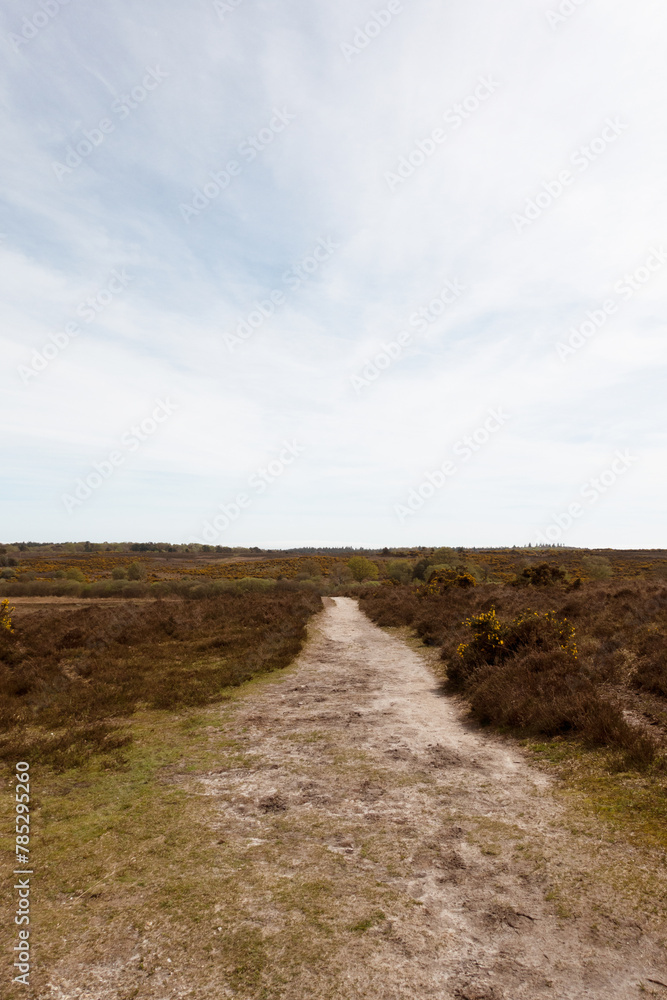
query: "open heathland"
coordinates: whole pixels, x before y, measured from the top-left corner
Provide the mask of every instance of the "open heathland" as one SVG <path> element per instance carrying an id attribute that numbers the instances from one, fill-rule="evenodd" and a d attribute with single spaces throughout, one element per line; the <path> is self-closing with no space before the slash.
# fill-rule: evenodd
<path id="1" fill-rule="evenodd" d="M 591 808 L 589 793 L 556 781 L 511 739 L 464 722 L 461 702 L 440 692 L 427 664 L 440 664 L 438 648 L 407 637 L 407 629 L 379 629 L 347 597 L 335 597 L 308 624 L 310 639 L 288 669 L 259 674 L 219 701 L 151 708 L 148 691 L 127 722 L 133 738 L 119 767 L 99 753 L 63 770 L 43 763 L 31 767 L 31 856 L 36 892 L 30 928 L 34 959 L 30 993 L 37 1000 L 412 1000 L 426 996 L 441 1000 L 621 1000 L 660 995 L 667 978 L 664 943 L 667 926 L 664 842 L 650 840 L 634 813 L 624 826 Z M 1 972 L 11 999 L 27 994 L 10 980 L 13 941 L 10 904 L 0 903 Z M 14 787 L 9 777 L 0 804 L 1 829 L 11 831 Z M 636 772 L 635 791 L 650 779 Z M 9 861 L 10 836 L 0 838 Z"/>
<path id="2" fill-rule="evenodd" d="M 667 580 L 667 552 L 663 550 L 594 550 L 559 548 L 517 548 L 491 549 L 411 548 L 388 550 L 320 549 L 281 552 L 255 549 L 233 549 L 220 546 L 141 543 L 107 545 L 88 543 L 48 544 L 24 543 L 0 546 L 0 596 L 52 596 L 96 598 L 212 595 L 238 583 L 248 586 L 250 581 L 264 581 L 268 587 L 278 582 L 307 583 L 327 594 L 349 581 L 423 579 L 425 571 L 440 566 L 463 566 L 478 584 L 507 583 L 546 560 L 569 580 L 607 578 L 635 580 Z"/>
<path id="3" fill-rule="evenodd" d="M 667 820 L 667 592 L 663 553 L 438 549 L 288 554 L 160 551 L 131 547 L 108 554 L 82 547 L 50 554 L 7 546 L 4 583 L 13 596 L 0 604 L 0 852 L 12 863 L 15 761 L 31 762 L 31 861 L 40 883 L 31 918 L 35 1000 L 361 1000 L 365 998 L 460 1000 L 619 1000 L 667 994 L 665 965 Z M 11 983 L 13 915 L 9 898 L 0 907 L 4 982 Z M 23 996 L 26 987 L 9 985 L 8 996 Z"/>
<path id="4" fill-rule="evenodd" d="M 18 611 L 7 610 L 11 627 L 0 628 L 0 758 L 8 762 L 25 757 L 60 769 L 76 766 L 98 751 L 106 756 L 108 765 L 122 762 L 132 734 L 125 723 L 138 709 L 172 709 L 206 705 L 227 697 L 230 689 L 261 673 L 289 665 L 302 646 L 307 619 L 321 605 L 318 597 L 310 592 L 273 590 L 269 593 L 231 592 L 200 600 L 95 602 L 74 606 L 66 604 L 20 605 Z"/>

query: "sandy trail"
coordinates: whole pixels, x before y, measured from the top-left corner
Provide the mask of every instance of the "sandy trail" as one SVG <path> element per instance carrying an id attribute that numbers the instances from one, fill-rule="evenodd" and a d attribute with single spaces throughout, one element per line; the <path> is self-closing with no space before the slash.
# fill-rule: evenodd
<path id="1" fill-rule="evenodd" d="M 238 720 L 259 761 L 258 767 L 204 777 L 205 794 L 219 799 L 219 829 L 252 845 L 270 844 L 275 813 L 295 831 L 291 849 L 297 860 L 274 859 L 272 865 L 299 865 L 299 854 L 316 866 L 308 841 L 321 843 L 345 859 L 345 893 L 362 899 L 366 885 L 389 886 L 397 898 L 417 905 L 388 914 L 364 936 L 347 970 L 344 996 L 457 1000 L 537 1000 L 541 998 L 622 1000 L 641 995 L 642 982 L 661 996 L 667 992 L 649 980 L 667 981 L 660 943 L 641 929 L 642 918 L 612 896 L 595 869 L 608 864 L 613 845 L 602 848 L 591 834 L 578 836 L 566 828 L 561 808 L 544 774 L 529 765 L 509 743 L 466 726 L 455 703 L 442 696 L 423 656 L 398 638 L 373 625 L 350 598 L 328 599 L 294 671 L 279 683 L 257 691 L 240 704 Z M 315 976 L 306 991 L 312 997 L 329 996 L 325 981 Z M 365 853 L 359 846 L 368 837 L 376 846 Z M 313 731 L 324 736 L 303 743 Z"/>

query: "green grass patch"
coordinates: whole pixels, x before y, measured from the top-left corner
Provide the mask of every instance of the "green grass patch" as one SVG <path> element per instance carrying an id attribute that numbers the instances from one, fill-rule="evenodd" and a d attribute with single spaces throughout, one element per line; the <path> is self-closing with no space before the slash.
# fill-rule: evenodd
<path id="1" fill-rule="evenodd" d="M 547 743 L 524 743 L 526 748 L 536 760 L 554 772 L 561 780 L 561 791 L 576 804 L 576 809 L 605 821 L 612 831 L 649 847 L 667 851 L 667 775 L 660 767 L 648 772 L 620 771 L 618 755 L 608 750 L 591 751 L 566 740 Z"/>
<path id="2" fill-rule="evenodd" d="M 381 910 L 377 910 L 368 916 L 351 925 L 350 929 L 351 933 L 360 934 L 364 933 L 374 926 L 382 923 L 386 918 L 385 913 Z"/>

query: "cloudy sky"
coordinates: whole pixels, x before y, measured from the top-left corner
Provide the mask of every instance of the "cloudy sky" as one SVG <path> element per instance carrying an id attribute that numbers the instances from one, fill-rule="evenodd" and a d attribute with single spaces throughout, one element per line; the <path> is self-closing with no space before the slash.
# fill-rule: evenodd
<path id="1" fill-rule="evenodd" d="M 508 545 L 548 540 L 583 546 L 665 547 L 664 377 L 667 273 L 666 10 L 654 0 L 402 0 L 378 1 L 128 0 L 91 4 L 76 0 L 6 0 L 0 13 L 3 130 L 0 250 L 3 433 L 1 534 L 4 540 L 205 540 L 224 545 Z"/>

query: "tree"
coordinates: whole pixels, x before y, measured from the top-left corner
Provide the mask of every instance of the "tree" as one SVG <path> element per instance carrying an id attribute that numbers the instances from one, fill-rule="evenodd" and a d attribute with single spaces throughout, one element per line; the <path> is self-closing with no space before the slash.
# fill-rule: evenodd
<path id="1" fill-rule="evenodd" d="M 306 574 L 307 577 L 317 577 L 323 575 L 320 566 L 316 560 L 312 558 L 307 558 L 301 562 L 301 571 Z"/>
<path id="2" fill-rule="evenodd" d="M 146 575 L 144 567 L 140 563 L 136 562 L 131 563 L 127 571 L 127 578 L 130 580 L 136 581 L 144 579 Z"/>
<path id="3" fill-rule="evenodd" d="M 425 575 L 429 567 L 428 559 L 424 558 L 416 563 L 412 571 L 412 580 L 419 580 L 423 581 L 425 579 Z"/>
<path id="4" fill-rule="evenodd" d="M 387 572 L 390 579 L 403 584 L 409 584 L 412 578 L 412 568 L 411 564 L 404 560 L 391 560 L 387 566 Z"/>
<path id="5" fill-rule="evenodd" d="M 379 571 L 377 565 L 365 557 L 361 556 L 355 556 L 348 561 L 348 566 L 352 573 L 353 577 L 356 581 L 361 582 L 367 579 L 376 580 L 379 575 Z"/>
<path id="6" fill-rule="evenodd" d="M 329 575 L 331 581 L 338 584 L 348 583 L 352 577 L 352 573 L 348 566 L 342 563 L 337 562 L 331 569 Z"/>
<path id="7" fill-rule="evenodd" d="M 429 565 L 453 565 L 460 562 L 460 558 L 452 548 L 442 547 L 435 550 L 428 559 Z"/>

